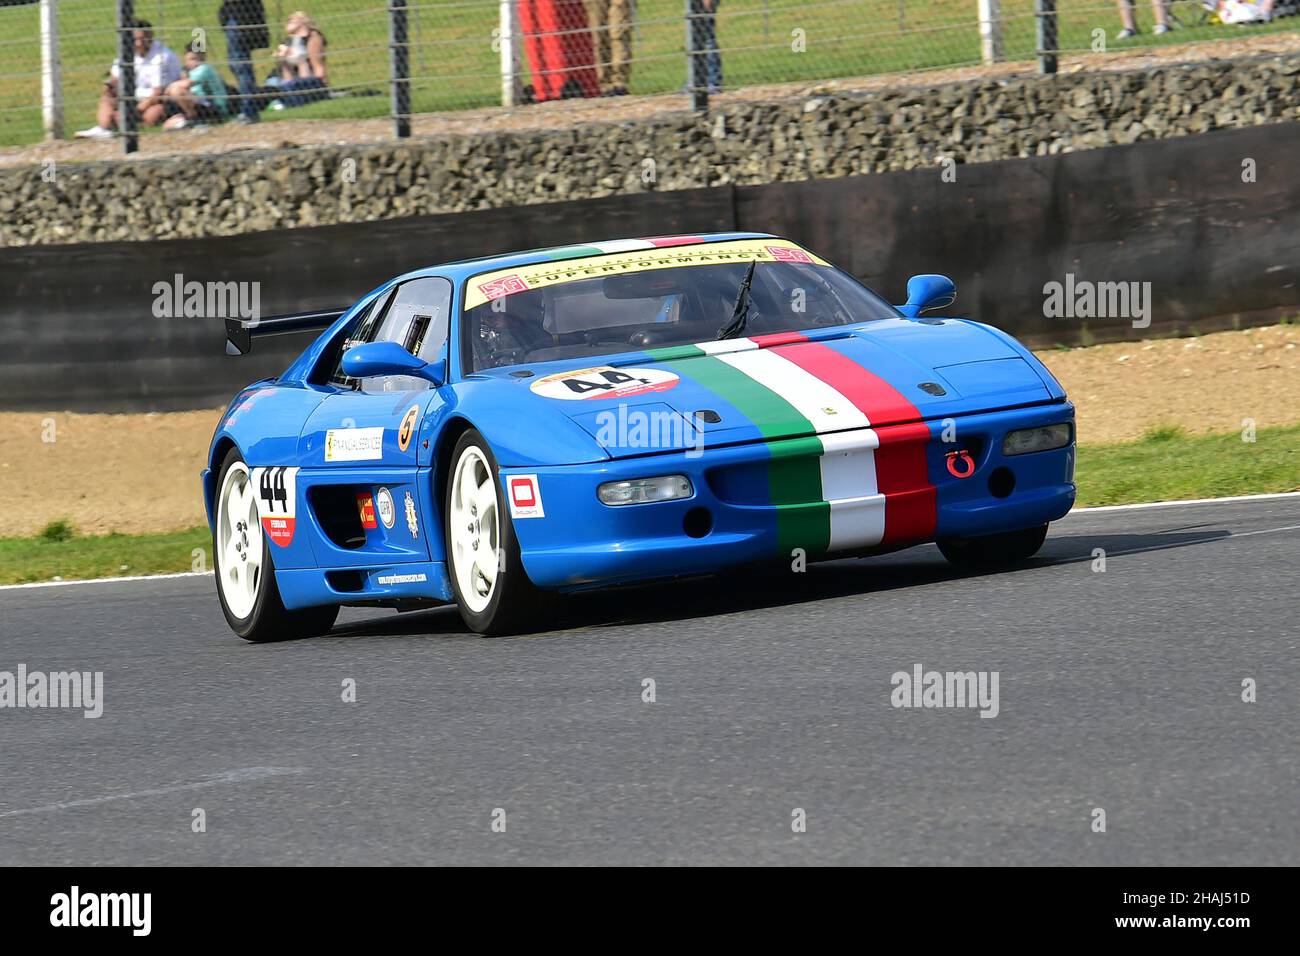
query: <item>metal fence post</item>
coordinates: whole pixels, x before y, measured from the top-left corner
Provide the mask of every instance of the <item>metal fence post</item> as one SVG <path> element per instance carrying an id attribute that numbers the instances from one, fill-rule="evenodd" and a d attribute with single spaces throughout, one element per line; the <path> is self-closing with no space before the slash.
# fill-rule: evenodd
<path id="1" fill-rule="evenodd" d="M 1056 14 L 1056 0 L 1035 0 L 1037 24 L 1037 40 L 1039 64 L 1039 73 L 1044 74 L 1056 74 L 1058 61 L 1057 55 L 1058 49 L 1057 19 Z"/>
<path id="2" fill-rule="evenodd" d="M 1000 13 L 1000 0 L 978 0 L 978 15 L 982 62 L 987 65 L 999 62 L 1004 58 L 1003 29 Z"/>
<path id="3" fill-rule="evenodd" d="M 705 29 L 703 20 L 708 14 L 705 9 L 703 0 L 685 0 L 686 45 L 687 57 L 687 84 L 692 100 L 692 109 L 699 114 L 708 113 L 708 86 L 706 72 L 704 33 Z"/>
<path id="4" fill-rule="evenodd" d="M 123 139 L 123 152 L 129 154 L 137 151 L 139 118 L 135 90 L 133 31 L 135 21 L 134 10 L 134 0 L 117 0 L 117 10 L 119 35 L 118 112 L 119 126 Z"/>
<path id="5" fill-rule="evenodd" d="M 390 0 L 390 52 L 392 83 L 392 111 L 395 124 L 395 133 L 398 138 L 410 137 L 410 118 L 411 112 L 409 78 L 409 54 L 407 8 L 407 0 Z"/>
<path id="6" fill-rule="evenodd" d="M 501 102 L 503 107 L 513 107 L 520 104 L 522 97 L 520 44 L 521 40 L 518 13 L 515 0 L 499 0 L 499 26 L 498 39 L 500 46 Z"/>
<path id="7" fill-rule="evenodd" d="M 43 125 L 46 139 L 56 140 L 63 138 L 63 97 L 58 29 L 58 0 L 41 0 L 40 21 L 42 60 L 42 107 Z"/>

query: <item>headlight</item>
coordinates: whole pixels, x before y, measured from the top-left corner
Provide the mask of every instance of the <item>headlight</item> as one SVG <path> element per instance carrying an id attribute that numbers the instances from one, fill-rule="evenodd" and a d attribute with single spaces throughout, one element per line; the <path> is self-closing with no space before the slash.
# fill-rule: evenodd
<path id="1" fill-rule="evenodd" d="M 598 487 L 598 497 L 602 503 L 612 506 L 658 502 L 687 498 L 693 496 L 693 487 L 689 479 L 682 475 L 671 475 L 667 476 L 604 483 Z"/>
<path id="2" fill-rule="evenodd" d="M 1002 453 L 1005 457 L 1055 449 L 1067 445 L 1071 438 L 1071 424 L 1062 423 L 1048 426 L 1019 430 L 1008 433 L 1005 437 L 1002 446 Z"/>

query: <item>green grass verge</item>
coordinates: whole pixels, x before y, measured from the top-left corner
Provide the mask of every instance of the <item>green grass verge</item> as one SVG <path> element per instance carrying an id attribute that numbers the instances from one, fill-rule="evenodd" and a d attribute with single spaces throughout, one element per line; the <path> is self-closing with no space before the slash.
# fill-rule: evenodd
<path id="1" fill-rule="evenodd" d="M 1152 429 L 1143 440 L 1126 444 L 1084 446 L 1079 450 L 1076 477 L 1079 487 L 1079 505 L 1102 505 L 1300 490 L 1300 425 L 1259 429 L 1254 443 L 1243 442 L 1241 434 L 1189 436 L 1173 425 Z M 203 566 L 211 568 L 210 537 L 206 527 L 164 534 L 79 536 L 64 522 L 52 522 L 38 538 L 0 539 L 0 584 L 47 581 L 57 577 L 67 580 L 190 571 L 196 567 L 195 548 L 202 551 Z"/>
<path id="2" fill-rule="evenodd" d="M 211 567 L 211 539 L 207 527 L 201 527 L 177 532 L 137 535 L 118 534 L 64 537 L 60 531 L 34 538 L 0 538 L 0 584 L 9 584 L 48 581 L 57 577 L 66 580 L 142 575 L 195 570 L 197 558 L 194 549 L 201 549 L 203 567 Z"/>
<path id="3" fill-rule="evenodd" d="M 814 80 L 979 63 L 976 5 L 968 0 L 729 0 L 720 6 L 718 30 L 727 87 Z M 499 25 L 497 0 L 445 0 L 410 5 L 412 105 L 415 112 L 435 112 L 500 104 L 499 54 L 493 50 L 493 30 Z M 307 5 L 271 0 L 266 3 L 273 44 L 288 12 L 304 5 L 328 36 L 331 85 L 360 94 L 267 115 L 270 119 L 374 117 L 388 115 L 388 19 L 384 4 L 371 0 L 315 0 Z M 65 0 L 60 6 L 61 54 L 68 130 L 92 125 L 101 80 L 115 53 L 114 4 L 105 0 Z M 41 139 L 39 26 L 36 6 L 0 7 L 0 145 L 35 143 Z M 1180 2 L 1177 9 L 1190 26 L 1159 37 L 1150 35 L 1150 9 L 1138 11 L 1144 33 L 1125 41 L 1113 40 L 1119 25 L 1113 2 L 1066 4 L 1059 14 L 1059 44 L 1064 51 L 1090 51 L 1094 30 L 1104 30 L 1109 51 L 1296 30 L 1300 21 L 1293 17 L 1249 28 L 1193 23 L 1185 14 L 1194 5 Z M 631 91 L 639 95 L 679 90 L 685 81 L 683 0 L 639 0 Z M 196 27 L 207 28 L 210 57 L 230 80 L 224 35 L 214 24 L 217 0 L 148 0 L 136 3 L 136 14 L 150 19 L 165 43 L 180 52 Z M 1006 59 L 1029 60 L 1036 49 L 1033 0 L 1002 0 Z M 271 67 L 270 51 L 255 54 L 256 75 L 263 78 Z"/>
<path id="4" fill-rule="evenodd" d="M 1111 445 L 1084 445 L 1078 451 L 1076 478 L 1079 490 L 1078 506 L 1093 506 L 1300 490 L 1300 424 L 1258 429 L 1253 443 L 1244 441 L 1241 433 L 1189 437 L 1174 425 L 1151 429 L 1141 441 Z"/>

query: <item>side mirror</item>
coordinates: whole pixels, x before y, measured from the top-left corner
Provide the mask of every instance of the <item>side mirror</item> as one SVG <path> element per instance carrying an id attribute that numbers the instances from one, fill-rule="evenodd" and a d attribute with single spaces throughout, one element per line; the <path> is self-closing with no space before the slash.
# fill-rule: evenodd
<path id="1" fill-rule="evenodd" d="M 955 301 L 956 294 L 955 285 L 951 279 L 945 276 L 932 274 L 924 274 L 911 277 L 907 284 L 907 302 L 897 308 L 908 318 L 916 318 L 924 312 L 950 305 Z"/>
<path id="2" fill-rule="evenodd" d="M 342 359 L 342 370 L 349 376 L 355 378 L 395 375 L 413 376 L 429 381 L 436 387 L 444 383 L 445 377 L 445 367 L 442 361 L 431 364 L 413 355 L 395 342 L 385 341 L 367 343 L 353 347 L 345 352 Z"/>

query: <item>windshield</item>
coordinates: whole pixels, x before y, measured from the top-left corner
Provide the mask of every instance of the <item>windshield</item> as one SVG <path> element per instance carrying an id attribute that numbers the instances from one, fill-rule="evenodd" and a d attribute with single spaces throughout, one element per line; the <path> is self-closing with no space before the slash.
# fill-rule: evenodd
<path id="1" fill-rule="evenodd" d="M 473 277 L 467 287 L 463 328 L 472 370 L 714 341 L 732 321 L 745 274 L 754 265 L 751 287 L 742 304 L 739 337 L 843 325 L 899 316 L 894 307 L 844 273 L 786 240 L 765 239 L 699 244 L 533 264 Z"/>

